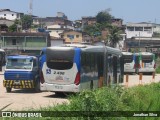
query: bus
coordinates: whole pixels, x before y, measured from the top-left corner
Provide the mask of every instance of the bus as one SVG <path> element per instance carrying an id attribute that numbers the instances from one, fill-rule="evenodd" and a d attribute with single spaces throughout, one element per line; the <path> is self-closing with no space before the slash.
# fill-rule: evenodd
<path id="1" fill-rule="evenodd" d="M 150 52 L 141 52 L 136 54 L 139 54 L 139 63 L 138 67 L 139 65 L 138 73 L 151 73 L 151 74 L 155 72 L 156 65 L 155 58 L 155 54 L 154 54 Z"/>
<path id="2" fill-rule="evenodd" d="M 0 49 L 0 71 L 2 71 L 2 66 L 4 66 L 6 62 L 6 55 L 4 50 L 2 49 Z"/>
<path id="3" fill-rule="evenodd" d="M 65 92 L 63 93 L 78 92 L 88 89 L 92 90 L 103 86 L 103 85 L 107 85 L 118 84 L 123 83 L 123 77 L 121 63 L 121 58 L 122 54 L 120 50 L 114 48 L 103 46 L 80 45 L 76 44 L 67 44 L 65 45 L 60 46 L 48 47 L 46 48 L 41 51 L 40 59 L 41 73 L 40 77 L 41 85 L 41 91 L 52 91 L 56 93 Z"/>
<path id="4" fill-rule="evenodd" d="M 136 54 L 135 53 L 127 52 L 122 52 L 122 54 L 124 61 L 124 73 L 136 73 Z"/>

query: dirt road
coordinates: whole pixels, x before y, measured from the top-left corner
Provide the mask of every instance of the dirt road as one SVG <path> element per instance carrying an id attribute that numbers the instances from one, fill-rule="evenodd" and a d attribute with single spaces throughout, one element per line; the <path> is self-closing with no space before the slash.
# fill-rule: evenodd
<path id="1" fill-rule="evenodd" d="M 31 90 L 26 90 L 14 89 L 13 88 L 11 93 L 6 93 L 6 89 L 3 86 L 3 76 L 4 75 L 0 74 L 0 110 L 4 110 L 2 111 L 9 110 L 25 110 L 34 108 L 34 109 L 38 108 L 45 107 L 52 105 L 52 106 L 54 105 L 61 104 L 65 102 L 68 102 L 67 97 L 63 96 L 57 96 L 53 93 L 55 92 L 47 92 L 35 93 Z"/>

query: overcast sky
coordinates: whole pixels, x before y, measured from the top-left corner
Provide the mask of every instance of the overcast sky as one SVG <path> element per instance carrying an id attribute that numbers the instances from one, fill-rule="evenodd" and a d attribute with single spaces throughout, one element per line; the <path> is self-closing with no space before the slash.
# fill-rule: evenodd
<path id="1" fill-rule="evenodd" d="M 55 17 L 57 14 L 57 12 L 63 12 L 67 16 L 69 20 L 76 20 L 81 19 L 82 16 L 93 16 L 97 15 L 97 13 L 101 11 L 109 8 L 111 9 L 110 14 L 116 18 L 120 18 L 124 20 L 124 23 L 129 22 L 152 22 L 160 24 L 160 0 L 33 0 L 33 15 L 35 15 L 41 17 Z M 29 6 L 30 0 L 0 0 L 0 9 L 9 9 L 16 12 L 21 12 L 26 14 L 30 11 Z"/>

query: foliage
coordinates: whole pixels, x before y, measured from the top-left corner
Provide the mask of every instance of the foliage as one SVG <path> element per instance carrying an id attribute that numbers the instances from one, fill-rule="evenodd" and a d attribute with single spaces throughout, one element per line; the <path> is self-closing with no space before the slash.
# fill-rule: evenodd
<path id="1" fill-rule="evenodd" d="M 160 71 L 160 67 L 159 65 L 156 69 L 156 73 L 158 73 L 159 75 Z"/>
<path id="2" fill-rule="evenodd" d="M 107 10 L 103 10 L 105 11 L 100 11 L 96 16 L 97 23 L 103 24 L 104 23 L 111 23 L 112 16 L 110 14 Z"/>
<path id="3" fill-rule="evenodd" d="M 31 28 L 32 22 L 32 16 L 28 15 L 24 15 L 24 17 L 23 15 L 21 19 L 22 25 L 22 29 L 25 30 L 29 30 L 27 29 Z"/>
<path id="4" fill-rule="evenodd" d="M 112 47 L 117 47 L 115 46 L 120 43 L 118 42 L 123 38 L 119 35 L 123 32 L 118 28 L 119 27 L 113 26 L 112 27 L 110 30 L 110 35 L 108 36 L 111 48 Z"/>
<path id="5" fill-rule="evenodd" d="M 84 32 L 88 34 L 90 36 L 91 36 L 92 39 L 97 38 L 100 40 L 104 40 L 107 44 L 108 42 L 109 40 L 110 44 L 108 44 L 108 45 L 112 47 L 116 47 L 116 45 L 120 43 L 118 42 L 122 39 L 120 35 L 122 33 L 122 29 L 121 31 L 118 27 L 114 26 L 112 26 L 112 20 L 113 16 L 111 15 L 110 14 L 107 10 L 103 10 L 105 11 L 100 11 L 96 16 L 97 23 L 89 25 L 84 28 Z M 110 34 L 106 36 L 102 36 L 102 31 L 108 31 L 109 33 Z"/>
<path id="6" fill-rule="evenodd" d="M 53 112 L 60 111 L 75 111 L 76 113 L 81 112 L 86 113 L 84 112 L 91 111 L 89 112 L 112 111 L 159 111 L 160 109 L 160 101 L 159 103 L 160 97 L 160 83 L 154 83 L 150 85 L 140 86 L 138 86 L 126 89 L 123 88 L 118 86 L 112 87 L 104 87 L 96 90 L 90 91 L 84 91 L 78 94 L 71 96 L 70 95 L 69 101 L 70 99 L 70 104 L 65 103 L 61 105 L 46 107 L 48 108 L 42 108 L 37 111 L 55 111 Z M 90 117 L 86 116 L 87 117 L 54 117 L 38 118 L 38 120 L 110 120 L 125 119 L 123 120 L 132 119 L 139 120 L 143 119 L 147 120 L 149 118 L 148 117 L 142 118 L 144 117 L 131 117 L 127 118 L 123 117 L 112 117 L 114 118 L 108 117 L 93 117 L 95 116 Z M 151 119 L 152 120 L 156 119 L 154 117 L 150 117 Z M 22 118 L 20 119 L 16 118 L 16 120 L 21 120 Z M 24 120 L 28 119 L 24 118 Z M 33 120 L 35 119 L 34 117 Z"/>
<path id="7" fill-rule="evenodd" d="M 8 29 L 10 33 L 11 32 L 16 32 L 17 30 L 17 26 L 18 25 L 14 24 L 8 27 L 10 28 Z"/>

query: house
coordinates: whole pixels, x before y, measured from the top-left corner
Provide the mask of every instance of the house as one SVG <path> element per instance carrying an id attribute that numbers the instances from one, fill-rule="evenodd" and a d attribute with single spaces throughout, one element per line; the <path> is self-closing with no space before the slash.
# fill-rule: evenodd
<path id="1" fill-rule="evenodd" d="M 153 24 L 144 22 L 140 23 L 128 23 L 127 22 L 125 31 L 127 40 L 128 38 L 137 37 L 152 37 L 153 33 L 153 26 L 154 28 Z"/>
<path id="2" fill-rule="evenodd" d="M 50 31 L 50 33 L 49 31 L 50 36 L 58 38 L 60 38 L 60 34 L 67 30 L 74 30 L 74 27 L 72 26 L 66 25 L 62 25 L 57 24 L 53 25 L 47 26 L 47 30 Z"/>
<path id="3" fill-rule="evenodd" d="M 64 31 L 61 35 L 60 33 L 61 37 L 62 38 L 65 40 L 65 43 L 82 43 L 83 42 L 82 39 L 82 32 L 75 31 L 71 30 L 67 31 Z"/>
<path id="4" fill-rule="evenodd" d="M 160 45 L 160 38 L 152 37 L 134 37 L 130 39 L 126 39 L 125 42 L 125 46 L 126 50 L 130 49 L 128 48 L 133 49 L 131 50 L 137 52 L 137 49 L 139 52 L 139 50 L 144 52 L 145 50 L 146 52 L 146 47 L 149 46 L 153 46 Z M 157 52 L 155 51 L 159 49 L 154 49 L 150 52 L 154 52 L 152 51 Z"/>
<path id="5" fill-rule="evenodd" d="M 52 25 L 66 25 L 73 26 L 73 22 L 67 19 L 67 15 L 66 17 L 65 14 L 60 12 L 57 12 L 57 16 L 55 17 L 48 17 L 44 18 L 36 17 L 33 18 L 33 25 L 37 25 L 41 27 L 44 27 Z"/>
<path id="6" fill-rule="evenodd" d="M 14 53 L 23 54 L 33 54 L 31 55 L 39 54 L 41 49 L 44 47 L 46 47 L 50 46 L 50 38 L 49 34 L 45 33 L 1 33 L 1 38 L 0 45 L 1 49 L 4 49 L 7 53 L 8 54 L 16 54 Z"/>
<path id="7" fill-rule="evenodd" d="M 96 22 L 96 17 L 86 16 L 88 17 L 82 17 L 82 23 L 81 21 L 82 25 L 82 30 L 85 26 L 95 24 Z"/>
<path id="8" fill-rule="evenodd" d="M 64 39 L 62 38 L 51 37 L 53 36 L 50 37 L 51 45 L 52 46 L 58 46 L 64 44 Z"/>
<path id="9" fill-rule="evenodd" d="M 10 10 L 11 9 L 0 9 L 0 18 L 4 18 L 5 19 L 15 21 L 13 20 L 20 19 L 23 14 L 24 16 L 24 13 L 15 12 Z"/>
<path id="10" fill-rule="evenodd" d="M 5 31 L 3 32 L 8 31 L 8 27 L 14 24 L 14 21 L 5 19 L 4 18 L 0 18 L 0 28 L 1 32 Z"/>
<path id="11" fill-rule="evenodd" d="M 126 31 L 125 29 L 126 34 L 125 47 L 127 51 L 129 48 L 136 52 L 139 51 L 146 51 L 146 47 L 152 45 L 152 46 L 159 45 L 160 45 L 160 25 L 152 23 L 142 22 L 140 23 L 127 23 L 126 26 Z M 150 50 L 153 52 L 157 51 L 157 49 L 152 49 L 154 50 Z"/>
<path id="12" fill-rule="evenodd" d="M 122 19 L 118 18 L 112 18 L 111 21 L 113 26 L 122 27 L 123 21 Z"/>

